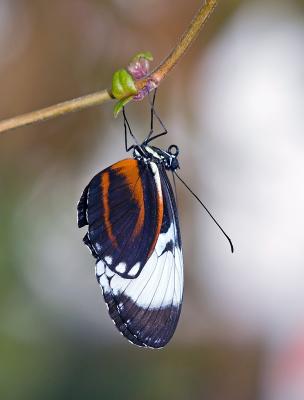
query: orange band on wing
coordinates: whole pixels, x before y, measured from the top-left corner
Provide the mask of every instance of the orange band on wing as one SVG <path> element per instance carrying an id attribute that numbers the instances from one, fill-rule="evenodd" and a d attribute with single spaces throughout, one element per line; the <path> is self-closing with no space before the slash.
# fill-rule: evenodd
<path id="1" fill-rule="evenodd" d="M 118 174 L 124 177 L 132 195 L 137 204 L 139 211 L 139 213 L 135 227 L 132 234 L 132 239 L 137 238 L 140 234 L 144 226 L 145 210 L 144 198 L 142 181 L 141 179 L 137 161 L 133 159 L 128 159 L 118 162 L 111 168 L 115 169 Z"/>
<path id="2" fill-rule="evenodd" d="M 110 221 L 110 217 L 109 196 L 109 191 L 110 181 L 109 174 L 108 172 L 104 172 L 101 176 L 102 197 L 103 201 L 104 215 L 104 220 L 106 228 L 107 233 L 111 241 L 115 247 L 118 247 L 117 241 L 113 233 L 112 229 L 112 225 Z"/>
<path id="3" fill-rule="evenodd" d="M 132 233 L 132 239 L 138 238 L 142 231 L 144 225 L 145 217 L 145 208 L 143 186 L 138 165 L 138 161 L 133 159 L 126 159 L 116 163 L 110 168 L 120 175 L 124 177 L 132 195 L 137 204 L 139 210 L 139 214 L 137 219 L 136 224 Z M 156 227 L 154 237 L 150 247 L 148 257 L 153 253 L 154 249 L 160 233 L 163 220 L 164 209 L 162 191 L 159 174 L 158 177 L 155 181 L 157 196 Z M 111 225 L 109 222 L 109 226 L 111 229 Z"/>

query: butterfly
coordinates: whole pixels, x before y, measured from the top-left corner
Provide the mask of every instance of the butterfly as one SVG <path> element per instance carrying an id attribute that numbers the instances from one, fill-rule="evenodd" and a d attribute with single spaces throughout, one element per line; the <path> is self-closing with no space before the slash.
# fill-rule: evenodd
<path id="1" fill-rule="evenodd" d="M 166 127 L 161 134 L 153 136 L 153 117 L 156 111 L 151 107 L 151 131 L 142 144 L 127 145 L 127 128 L 134 138 L 123 109 L 126 151 L 133 150 L 133 157 L 119 161 L 95 175 L 83 192 L 78 205 L 78 224 L 80 228 L 88 224 L 88 231 L 83 239 L 96 259 L 96 278 L 102 289 L 109 313 L 119 331 L 131 342 L 139 346 L 155 348 L 164 347 L 174 334 L 180 315 L 183 296 L 183 260 L 180 231 L 175 196 L 166 172 L 178 169 L 178 147 L 173 145 L 166 151 L 149 144 L 152 140 L 167 133 Z"/>
<path id="2" fill-rule="evenodd" d="M 126 151 L 133 150 L 133 157 L 119 161 L 95 175 L 83 191 L 78 206 L 78 227 L 88 226 L 88 230 L 83 240 L 96 260 L 96 277 L 102 291 L 111 318 L 122 335 L 135 345 L 152 348 L 162 348 L 169 342 L 175 331 L 181 312 L 184 282 L 182 244 L 175 195 L 167 173 L 172 171 L 173 179 L 179 166 L 178 158 L 179 150 L 176 145 L 172 145 L 166 150 L 150 145 L 152 141 L 168 132 L 154 109 L 155 93 L 151 105 L 151 127 L 148 137 L 140 144 L 133 134 L 123 108 Z M 155 115 L 164 131 L 154 136 L 153 121 Z M 128 147 L 127 138 L 128 131 L 136 143 Z"/>

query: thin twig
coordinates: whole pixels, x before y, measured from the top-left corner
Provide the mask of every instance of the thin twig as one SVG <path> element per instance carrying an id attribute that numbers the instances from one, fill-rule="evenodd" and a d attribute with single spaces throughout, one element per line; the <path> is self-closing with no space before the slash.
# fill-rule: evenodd
<path id="1" fill-rule="evenodd" d="M 24 114 L 8 119 L 4 120 L 0 122 L 0 133 L 13 129 L 35 123 L 41 121 L 43 121 L 57 117 L 71 112 L 75 112 L 95 105 L 99 105 L 113 98 L 107 90 L 103 90 L 98 92 L 77 98 L 56 104 L 39 110 Z"/>
<path id="2" fill-rule="evenodd" d="M 152 80 L 157 87 L 160 83 L 173 68 L 185 53 L 195 40 L 199 32 L 204 24 L 210 16 L 216 6 L 217 2 L 216 0 L 210 0 L 208 1 L 202 3 L 204 3 L 198 11 L 187 29 L 176 46 L 160 65 L 146 78 L 138 82 L 137 88 L 140 89 L 146 85 L 147 81 Z"/>
<path id="3" fill-rule="evenodd" d="M 110 90 L 103 90 L 98 92 L 67 101 L 36 111 L 17 116 L 0 122 L 0 133 L 41 121 L 43 121 L 72 112 L 78 111 L 89 107 L 99 105 L 113 98 Z M 135 82 L 136 88 L 140 90 L 147 86 L 148 82 L 153 83 L 154 87 L 158 87 L 160 83 L 177 63 L 196 38 L 200 30 L 212 12 L 216 5 L 216 0 L 206 0 L 203 4 L 176 46 L 168 56 L 148 77 Z"/>

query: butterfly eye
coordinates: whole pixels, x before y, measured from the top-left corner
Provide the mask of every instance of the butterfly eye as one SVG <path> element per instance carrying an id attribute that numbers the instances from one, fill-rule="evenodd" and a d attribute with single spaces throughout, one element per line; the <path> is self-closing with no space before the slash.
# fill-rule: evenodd
<path id="1" fill-rule="evenodd" d="M 177 157 L 179 153 L 179 148 L 175 145 L 171 145 L 170 147 L 169 145 L 168 152 L 169 154 L 173 156 Z"/>

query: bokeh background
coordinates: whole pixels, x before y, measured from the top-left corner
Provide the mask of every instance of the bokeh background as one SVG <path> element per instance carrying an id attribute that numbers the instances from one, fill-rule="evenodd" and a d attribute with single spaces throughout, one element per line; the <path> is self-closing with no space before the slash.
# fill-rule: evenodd
<path id="1" fill-rule="evenodd" d="M 180 148 L 181 175 L 214 213 L 233 240 L 235 247 L 234 255 L 220 232 L 184 187 L 178 186 L 179 207 L 185 259 L 185 291 L 183 312 L 174 338 L 168 347 L 160 351 L 143 350 L 131 345 L 118 334 L 109 318 L 94 276 L 94 261 L 81 241 L 84 234 L 76 225 L 76 204 L 83 188 L 95 173 L 125 156 L 121 118 L 113 120 L 111 103 L 1 135 L 0 142 L 0 399 L 120 399 L 289 400 L 303 400 L 304 396 L 304 187 L 304 1 L 223 0 L 190 51 L 159 89 L 156 106 L 170 134 L 157 142 L 161 147 L 175 142 Z M 108 87 L 114 70 L 126 66 L 130 58 L 139 51 L 150 50 L 158 63 L 175 44 L 201 2 L 197 0 L 53 0 L 0 0 L 0 119 L 6 118 Z M 128 113 L 134 132 L 143 139 L 149 127 L 148 103 L 128 105 Z"/>

